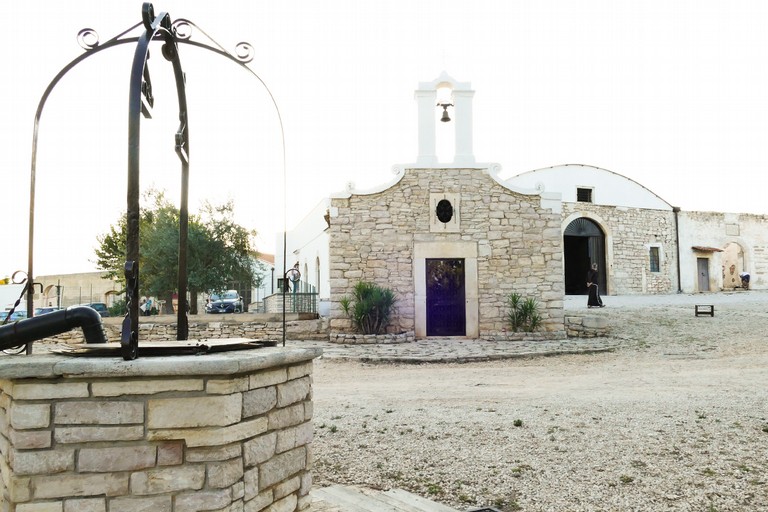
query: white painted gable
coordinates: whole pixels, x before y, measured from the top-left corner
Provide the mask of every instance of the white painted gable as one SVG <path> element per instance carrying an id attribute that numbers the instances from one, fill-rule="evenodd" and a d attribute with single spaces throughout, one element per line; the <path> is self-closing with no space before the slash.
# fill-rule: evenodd
<path id="1" fill-rule="evenodd" d="M 600 168 L 586 165 L 574 164 L 567 164 L 526 172 L 508 179 L 505 182 L 519 188 L 537 188 L 544 191 L 561 193 L 562 202 L 577 202 L 577 188 L 591 189 L 592 203 L 600 205 L 663 210 L 672 210 L 672 206 L 650 190 L 638 183 L 617 173 Z"/>

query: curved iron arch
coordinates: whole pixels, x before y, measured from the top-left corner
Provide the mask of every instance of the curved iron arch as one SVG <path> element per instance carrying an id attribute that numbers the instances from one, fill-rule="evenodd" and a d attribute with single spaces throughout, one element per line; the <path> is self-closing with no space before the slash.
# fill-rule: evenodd
<path id="1" fill-rule="evenodd" d="M 600 268 L 599 281 L 600 289 L 607 293 L 607 268 L 605 268 L 605 233 L 599 223 L 587 217 L 577 217 L 566 226 L 563 233 L 564 269 L 564 279 L 566 294 L 584 294 L 583 280 L 584 276 L 593 263 L 598 263 Z"/>
<path id="2" fill-rule="evenodd" d="M 600 236 L 604 236 L 603 231 L 597 223 L 585 217 L 579 217 L 568 224 L 564 232 L 564 236 L 581 236 L 585 237 Z"/>
<path id="3" fill-rule="evenodd" d="M 142 7 L 142 22 L 136 24 L 100 45 L 96 32 L 88 27 L 78 33 L 78 42 L 86 51 L 62 68 L 49 84 L 39 101 L 34 121 L 31 165 L 28 250 L 28 278 L 27 310 L 34 311 L 33 285 L 34 220 L 37 156 L 40 120 L 47 100 L 54 88 L 67 73 L 86 58 L 114 46 L 137 42 L 131 74 L 129 101 L 129 151 L 127 209 L 128 235 L 127 260 L 125 264 L 128 311 L 123 324 L 121 340 L 121 351 L 124 359 L 135 359 L 138 354 L 138 273 L 139 164 L 140 116 L 148 114 L 147 105 L 152 106 L 151 83 L 146 65 L 150 43 L 159 38 L 164 41 L 162 52 L 165 59 L 172 62 L 179 103 L 179 128 L 176 134 L 176 152 L 182 163 L 182 187 L 180 211 L 179 282 L 179 297 L 186 297 L 187 287 L 186 270 L 188 215 L 189 141 L 188 116 L 186 105 L 185 81 L 178 52 L 178 43 L 184 43 L 214 52 L 231 60 L 250 72 L 265 88 L 276 110 L 281 133 L 285 181 L 285 139 L 282 119 L 275 97 L 262 78 L 246 65 L 253 59 L 251 44 L 242 41 L 236 45 L 236 55 L 232 55 L 197 25 L 182 17 L 172 23 L 166 11 L 155 17 L 153 5 L 146 1 Z M 178 306 L 177 339 L 186 340 L 188 335 L 188 322 L 185 304 Z M 192 27 L 200 31 L 214 46 L 191 40 Z M 146 30 L 139 37 L 124 37 L 142 25 Z M 286 232 L 284 227 L 284 268 L 286 259 Z M 32 346 L 29 342 L 26 353 L 31 354 Z"/>

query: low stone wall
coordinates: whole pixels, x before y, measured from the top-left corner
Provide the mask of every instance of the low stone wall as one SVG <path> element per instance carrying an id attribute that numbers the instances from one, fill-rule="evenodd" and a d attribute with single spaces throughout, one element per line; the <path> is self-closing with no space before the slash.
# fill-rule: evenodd
<path id="1" fill-rule="evenodd" d="M 191 317 L 189 327 L 189 339 L 215 339 L 244 338 L 260 341 L 276 341 L 282 339 L 282 323 L 273 316 L 260 319 L 251 319 L 255 316 L 227 315 L 210 318 Z M 340 344 L 385 344 L 413 342 L 417 340 L 413 331 L 397 334 L 368 335 L 338 332 L 329 332 L 328 317 L 310 318 L 294 318 L 286 321 L 286 338 L 292 340 L 323 341 Z M 518 332 L 509 332 L 492 336 L 481 336 L 482 339 L 494 341 L 505 340 L 513 341 L 562 339 L 566 337 L 592 337 L 608 335 L 607 323 L 601 318 L 593 316 L 565 315 L 565 331 L 537 332 L 532 333 Z M 142 317 L 140 325 L 140 341 L 171 341 L 176 339 L 176 326 L 175 317 Z M 104 322 L 104 329 L 109 342 L 120 342 L 121 318 L 106 318 Z M 83 342 L 81 329 L 74 329 L 46 340 L 56 342 Z"/>
<path id="2" fill-rule="evenodd" d="M 105 512 L 257 511 L 264 510 L 290 512 L 309 508 L 313 403 L 311 387 L 312 360 L 321 354 L 321 350 L 267 348 L 198 356 L 143 358 L 128 362 L 115 358 L 70 358 L 53 354 L 0 358 L 0 510 L 19 512 Z"/>
<path id="3" fill-rule="evenodd" d="M 189 320 L 189 339 L 218 339 L 245 338 L 258 341 L 282 340 L 283 327 L 282 320 L 278 315 L 262 315 L 243 314 L 239 315 L 191 316 Z M 286 335 L 288 339 L 328 341 L 328 319 L 314 315 L 293 314 L 286 321 Z M 139 339 L 146 341 L 169 341 L 176 340 L 177 327 L 176 318 L 172 316 L 153 316 L 140 318 Z M 104 318 L 103 325 L 108 341 L 119 342 L 121 337 L 121 328 L 122 318 Z M 47 339 L 50 341 L 63 342 L 82 342 L 82 333 L 80 329 L 75 329 Z"/>
<path id="4" fill-rule="evenodd" d="M 527 332 L 517 332 L 509 331 L 496 335 L 486 336 L 482 336 L 482 339 L 489 341 L 520 341 L 553 340 L 558 340 L 566 337 L 566 333 L 563 331 L 549 331 Z"/>
<path id="5" fill-rule="evenodd" d="M 331 333 L 330 338 L 331 343 L 355 345 L 366 344 L 390 344 L 414 342 L 417 341 L 413 332 L 408 333 L 371 335 L 339 333 Z M 594 334 L 590 336 L 583 336 L 584 330 L 580 323 L 577 329 L 570 329 L 567 334 L 565 331 L 541 332 L 509 332 L 496 336 L 481 336 L 482 339 L 488 341 L 515 341 L 558 340 L 571 336 L 584 337 L 592 337 L 596 335 L 607 335 L 605 334 Z"/>
<path id="6" fill-rule="evenodd" d="M 392 344 L 413 342 L 416 341 L 414 332 L 406 332 L 408 333 L 394 334 L 366 335 L 362 334 L 334 333 L 330 334 L 330 342 L 341 344 Z"/>
<path id="7" fill-rule="evenodd" d="M 566 315 L 565 320 L 566 330 L 568 337 L 590 338 L 595 337 L 606 337 L 609 333 L 609 328 L 607 319 L 602 317 L 577 315 Z"/>

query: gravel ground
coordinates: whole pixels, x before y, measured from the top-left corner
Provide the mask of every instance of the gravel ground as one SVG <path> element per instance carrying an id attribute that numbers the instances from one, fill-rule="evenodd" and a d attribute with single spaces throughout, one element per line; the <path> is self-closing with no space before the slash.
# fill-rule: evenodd
<path id="1" fill-rule="evenodd" d="M 486 363 L 415 365 L 367 365 L 323 359 L 317 361 L 314 378 L 315 421 L 314 484 L 356 484 L 373 488 L 402 488 L 462 510 L 489 505 L 505 511 L 768 511 L 768 293 L 754 291 L 695 296 L 633 297 L 604 297 L 607 308 L 588 312 L 607 317 L 622 348 L 610 353 L 506 360 Z M 694 303 L 716 304 L 715 317 L 693 317 Z M 581 296 L 566 299 L 566 311 L 587 312 Z"/>

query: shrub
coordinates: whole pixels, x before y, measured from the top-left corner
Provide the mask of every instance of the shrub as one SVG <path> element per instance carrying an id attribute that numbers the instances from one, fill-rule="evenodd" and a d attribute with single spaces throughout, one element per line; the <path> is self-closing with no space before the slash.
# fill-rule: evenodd
<path id="1" fill-rule="evenodd" d="M 533 332 L 541 326 L 542 320 L 539 311 L 539 304 L 534 298 L 524 298 L 519 294 L 514 292 L 508 296 L 508 322 L 514 332 L 524 331 L 525 332 Z"/>
<path id="2" fill-rule="evenodd" d="M 395 300 L 394 292 L 390 289 L 382 287 L 372 283 L 358 282 L 354 287 L 352 299 L 345 296 L 340 301 L 341 307 L 345 314 L 350 317 L 358 330 L 364 334 L 379 334 L 388 325 Z"/>
<path id="3" fill-rule="evenodd" d="M 122 299 L 115 300 L 113 304 L 108 308 L 110 316 L 116 317 L 120 317 L 125 315 L 127 311 L 126 306 L 126 301 L 123 297 Z"/>

